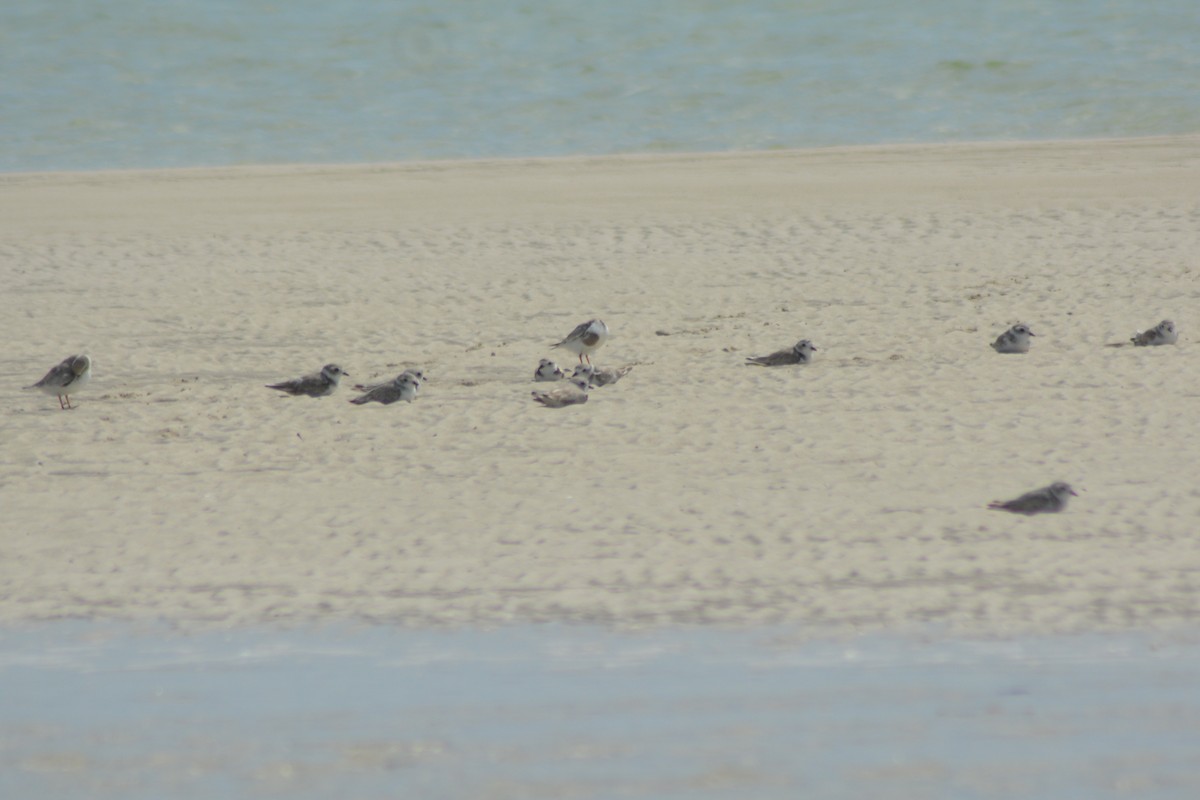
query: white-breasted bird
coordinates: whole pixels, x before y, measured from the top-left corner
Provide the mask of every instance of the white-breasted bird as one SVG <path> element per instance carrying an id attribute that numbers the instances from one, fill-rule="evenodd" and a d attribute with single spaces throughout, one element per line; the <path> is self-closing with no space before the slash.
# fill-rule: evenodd
<path id="1" fill-rule="evenodd" d="M 60 409 L 71 409 L 70 395 L 78 391 L 91 379 L 91 358 L 85 354 L 70 355 L 48 371 L 43 378 L 36 383 L 24 388 L 40 390 L 44 393 L 57 396 L 60 403 Z"/>

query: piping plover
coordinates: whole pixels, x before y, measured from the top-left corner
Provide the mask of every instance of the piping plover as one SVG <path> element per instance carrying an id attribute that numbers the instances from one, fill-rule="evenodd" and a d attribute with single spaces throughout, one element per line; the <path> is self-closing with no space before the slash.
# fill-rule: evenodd
<path id="1" fill-rule="evenodd" d="M 377 389 L 394 385 L 395 378 L 387 381 L 371 384 L 355 384 L 353 389 L 363 392 L 370 392 Z M 417 384 L 418 388 L 425 383 L 427 379 L 422 370 L 418 369 L 408 369 L 399 374 L 407 375 L 413 378 Z"/>
<path id="2" fill-rule="evenodd" d="M 589 364 L 585 364 L 577 367 L 574 371 L 572 377 L 582 377 L 595 387 L 601 387 L 616 383 L 633 369 L 633 366 L 626 366 L 618 368 L 609 368 L 597 367 Z"/>
<path id="3" fill-rule="evenodd" d="M 791 348 L 782 350 L 763 356 L 753 356 L 746 359 L 747 364 L 766 366 L 776 366 L 809 363 L 812 357 L 812 353 L 816 351 L 810 340 L 802 339 Z"/>
<path id="4" fill-rule="evenodd" d="M 558 408 L 587 402 L 589 385 L 587 379 L 580 377 L 573 377 L 560 386 L 544 391 L 535 391 L 531 393 L 534 400 L 543 405 L 552 408 Z"/>
<path id="5" fill-rule="evenodd" d="M 1023 324 L 1016 324 L 1007 331 L 999 336 L 991 346 L 995 350 L 1000 353 L 1010 354 L 1015 353 L 1027 353 L 1030 348 L 1030 337 L 1035 336 L 1028 326 Z"/>
<path id="6" fill-rule="evenodd" d="M 420 382 L 413 374 L 406 372 L 400 374 L 391 382 L 377 385 L 367 391 L 362 395 L 349 401 L 349 402 L 360 405 L 372 402 L 378 402 L 385 405 L 404 400 L 411 403 L 415 398 L 420 387 Z"/>
<path id="7" fill-rule="evenodd" d="M 47 394 L 57 396 L 60 403 L 60 409 L 72 409 L 69 395 L 78 391 L 90 380 L 91 362 L 89 356 L 81 354 L 69 356 L 48 371 L 44 377 L 26 389 L 37 389 Z"/>
<path id="8" fill-rule="evenodd" d="M 1164 320 L 1155 327 L 1135 334 L 1130 341 L 1136 346 L 1153 346 L 1173 344 L 1177 343 L 1177 334 L 1174 323 L 1169 320 Z"/>
<path id="9" fill-rule="evenodd" d="M 578 325 L 565 339 L 551 346 L 554 348 L 562 347 L 578 355 L 581 364 L 585 357 L 590 365 L 590 354 L 604 344 L 610 334 L 606 325 L 601 319 L 593 319 Z"/>
<path id="10" fill-rule="evenodd" d="M 1003 510 L 1026 515 L 1051 512 L 1061 512 L 1066 508 L 1068 497 L 1077 495 L 1070 485 L 1064 482 L 1056 482 L 1046 487 L 1028 492 L 1015 499 L 1003 502 L 997 501 L 988 504 L 989 509 Z"/>
<path id="11" fill-rule="evenodd" d="M 536 369 L 533 378 L 534 382 L 549 382 L 561 380 L 565 378 L 565 374 L 561 368 L 552 360 L 543 358 Z"/>
<path id="12" fill-rule="evenodd" d="M 318 372 L 295 379 L 265 386 L 291 395 L 298 396 L 320 397 L 330 395 L 337 389 L 341 376 L 349 376 L 337 364 L 327 364 Z"/>

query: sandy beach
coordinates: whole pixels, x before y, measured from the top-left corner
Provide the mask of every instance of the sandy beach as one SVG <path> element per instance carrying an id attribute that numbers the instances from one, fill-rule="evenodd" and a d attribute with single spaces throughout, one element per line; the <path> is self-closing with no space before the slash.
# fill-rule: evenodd
<path id="1" fill-rule="evenodd" d="M 929 628 L 986 636 L 1193 627 L 1200 612 L 1199 488 L 1200 136 L 1113 141 L 852 148 L 752 154 L 0 175 L 0 274 L 5 291 L 0 360 L 0 623 L 68 618 L 158 620 L 181 625 L 290 625 L 349 620 L 422 627 L 561 621 L 632 627 L 683 623 L 792 624 L 823 634 Z M 575 359 L 548 347 L 587 318 L 602 317 L 613 333 L 595 363 L 635 368 L 619 384 L 594 390 L 587 405 L 546 410 L 529 398 L 539 358 Z M 69 412 L 28 387 L 69 353 L 91 355 L 94 376 Z M 413 366 L 430 377 L 413 404 L 352 406 L 350 383 L 387 379 Z M 985 507 L 1059 479 L 1080 491 L 1065 513 L 1024 518 Z M 295 399 L 263 387 L 334 362 L 352 375 L 332 397 Z M 745 357 L 790 346 L 805 337 L 819 349 L 811 365 L 768 369 L 743 366 Z M 1178 323 L 1180 342 L 1167 348 L 1108 347 L 1167 317 Z M 1017 321 L 1038 334 L 1028 355 L 998 355 L 987 345 Z"/>

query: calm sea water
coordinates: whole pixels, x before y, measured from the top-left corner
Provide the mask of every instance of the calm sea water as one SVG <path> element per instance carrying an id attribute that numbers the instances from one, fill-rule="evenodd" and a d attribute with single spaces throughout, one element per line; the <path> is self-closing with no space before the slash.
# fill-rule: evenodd
<path id="1" fill-rule="evenodd" d="M 103 624 L 61 623 L 0 633 L 0 796 L 7 798 L 183 798 L 280 797 L 543 798 L 681 800 L 920 797 L 1190 800 L 1200 796 L 1200 645 L 1135 636 L 1094 636 L 984 642 L 865 637 L 836 641 L 802 641 L 787 630 L 732 631 L 693 629 L 630 636 L 591 628 L 517 627 L 491 631 L 405 631 L 379 627 L 354 630 L 218 632 L 188 635 Z"/>
<path id="2" fill-rule="evenodd" d="M 920 0 L 908 3 L 876 0 L 627 0 L 539 2 L 330 0 L 5 0 L 0 9 L 0 171 L 50 170 L 301 162 L 351 162 L 500 156 L 744 150 L 884 142 L 1127 136 L 1200 131 L 1200 10 L 1195 0 Z"/>

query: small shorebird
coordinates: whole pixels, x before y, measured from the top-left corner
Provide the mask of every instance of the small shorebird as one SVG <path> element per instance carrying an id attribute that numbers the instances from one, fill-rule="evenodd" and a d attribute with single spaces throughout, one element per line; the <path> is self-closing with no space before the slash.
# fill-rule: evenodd
<path id="1" fill-rule="evenodd" d="M 1015 353 L 1027 353 L 1030 348 L 1030 337 L 1035 336 L 1028 326 L 1023 324 L 1016 324 L 1007 331 L 999 336 L 991 346 L 995 350 L 1000 353 L 1010 354 Z"/>
<path id="2" fill-rule="evenodd" d="M 336 364 L 327 364 L 318 372 L 295 379 L 265 386 L 267 387 L 296 396 L 322 397 L 330 395 L 337 389 L 341 377 L 349 375 Z"/>
<path id="3" fill-rule="evenodd" d="M 988 504 L 989 509 L 1002 510 L 1027 515 L 1052 512 L 1061 512 L 1066 508 L 1068 497 L 1077 495 L 1070 485 L 1064 482 L 1056 482 L 1046 487 L 1028 492 L 1015 499 L 1003 502 L 998 501 Z"/>
<path id="4" fill-rule="evenodd" d="M 90 379 L 91 365 L 90 356 L 81 354 L 69 356 L 48 371 L 44 377 L 36 383 L 26 388 L 39 390 L 46 394 L 58 396 L 61 410 L 71 409 L 70 394 L 79 391 Z"/>
<path id="5" fill-rule="evenodd" d="M 544 391 L 532 391 L 532 396 L 535 401 L 547 407 L 558 408 L 587 402 L 589 385 L 587 380 L 582 377 L 573 377 L 568 381 L 560 386 Z"/>
<path id="6" fill-rule="evenodd" d="M 577 367 L 574 371 L 572 377 L 582 377 L 595 387 L 601 387 L 616 383 L 633 369 L 633 366 L 626 366 L 618 368 L 606 368 L 585 364 Z"/>
<path id="7" fill-rule="evenodd" d="M 378 402 L 385 405 L 404 400 L 411 403 L 415 398 L 420 387 L 420 383 L 416 377 L 409 372 L 399 374 L 392 382 L 377 385 L 367 391 L 362 395 L 349 401 L 354 404 L 362 405 L 371 402 Z"/>
<path id="8" fill-rule="evenodd" d="M 580 364 L 583 363 L 585 356 L 590 365 L 590 354 L 604 344 L 610 334 L 606 325 L 601 319 L 592 319 L 579 325 L 561 341 L 553 345 L 552 348 L 562 347 L 578 355 Z"/>
<path id="9" fill-rule="evenodd" d="M 816 350 L 810 340 L 802 339 L 789 349 L 780 350 L 764 356 L 751 356 L 746 359 L 746 364 L 766 366 L 775 366 L 799 364 L 806 364 L 811 361 L 812 355 Z"/>
<path id="10" fill-rule="evenodd" d="M 377 389 L 394 385 L 395 379 L 372 384 L 355 384 L 353 389 L 363 392 L 370 392 Z M 399 374 L 407 375 L 413 378 L 417 384 L 418 388 L 426 382 L 426 377 L 422 370 L 418 369 L 408 369 Z"/>
<path id="11" fill-rule="evenodd" d="M 1177 343 L 1177 334 L 1174 323 L 1169 320 L 1164 320 L 1153 328 L 1136 333 L 1130 340 L 1135 346 L 1153 346 L 1173 344 Z"/>
<path id="12" fill-rule="evenodd" d="M 565 378 L 565 373 L 555 362 L 549 359 L 543 358 L 536 369 L 533 378 L 534 382 L 551 382 L 561 380 Z"/>

